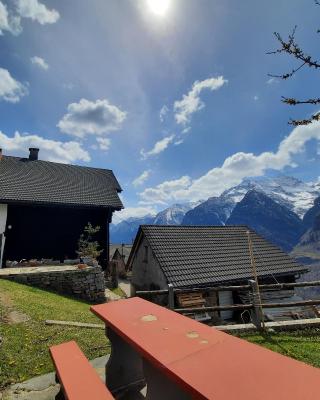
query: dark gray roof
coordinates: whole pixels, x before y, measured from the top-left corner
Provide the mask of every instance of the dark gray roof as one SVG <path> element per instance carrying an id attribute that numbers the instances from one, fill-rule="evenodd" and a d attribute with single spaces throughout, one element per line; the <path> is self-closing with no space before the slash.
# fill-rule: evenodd
<path id="1" fill-rule="evenodd" d="M 141 225 L 130 257 L 129 264 L 136 248 L 139 244 L 143 233 L 146 237 L 152 250 L 159 263 L 168 282 L 177 287 L 182 287 L 192 285 L 200 285 L 216 284 L 226 282 L 246 280 L 253 277 L 248 245 L 248 226 L 169 226 Z M 250 231 L 258 276 L 262 277 L 297 273 L 307 270 L 299 265 L 283 251 L 251 230 Z"/>
<path id="2" fill-rule="evenodd" d="M 0 202 L 15 202 L 72 205 L 77 206 L 110 207 L 116 209 L 124 208 L 118 194 L 122 190 L 112 171 L 110 170 L 63 164 L 38 160 L 34 161 L 22 158 L 7 156 L 3 156 L 0 162 Z"/>

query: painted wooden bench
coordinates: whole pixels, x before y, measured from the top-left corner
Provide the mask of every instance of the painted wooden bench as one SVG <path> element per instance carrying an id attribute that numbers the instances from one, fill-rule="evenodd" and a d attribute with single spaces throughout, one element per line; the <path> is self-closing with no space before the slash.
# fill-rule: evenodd
<path id="1" fill-rule="evenodd" d="M 61 386 L 61 390 L 55 399 L 82 400 L 110 400 L 114 398 L 109 391 L 78 346 L 74 341 L 69 342 L 50 347 L 50 354 L 56 369 L 56 373 L 57 379 Z"/>
<path id="2" fill-rule="evenodd" d="M 106 367 L 106 384 L 116 398 L 128 388 L 140 390 L 142 384 L 147 383 L 147 399 L 155 400 L 162 399 L 168 400 L 201 399 L 228 400 L 268 400 L 272 399 L 283 400 L 314 400 L 319 398 L 320 369 L 318 369 L 222 332 L 140 298 L 135 297 L 128 299 L 94 306 L 90 308 L 106 324 L 106 333 L 111 342 L 112 352 Z"/>

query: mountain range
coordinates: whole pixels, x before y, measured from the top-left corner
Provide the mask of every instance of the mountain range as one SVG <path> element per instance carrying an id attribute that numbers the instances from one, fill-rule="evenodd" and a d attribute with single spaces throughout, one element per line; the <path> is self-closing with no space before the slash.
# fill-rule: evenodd
<path id="1" fill-rule="evenodd" d="M 183 204 L 175 204 L 158 213 L 156 216 L 148 215 L 142 218 L 130 218 L 116 225 L 110 224 L 111 243 L 131 243 L 134 238 L 140 224 L 182 225 L 234 225 L 245 224 L 252 228 L 269 240 L 275 243 L 286 251 L 290 251 L 294 246 L 298 245 L 300 239 L 308 230 L 312 229 L 315 217 L 320 211 L 320 182 L 306 183 L 293 177 L 283 176 L 278 176 L 273 178 L 265 177 L 254 179 L 244 179 L 240 184 L 225 191 L 219 197 L 212 197 L 197 205 L 193 203 Z"/>

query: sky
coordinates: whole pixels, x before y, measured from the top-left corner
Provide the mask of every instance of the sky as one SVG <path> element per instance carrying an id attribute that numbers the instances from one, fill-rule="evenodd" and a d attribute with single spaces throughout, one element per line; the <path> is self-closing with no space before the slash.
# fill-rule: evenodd
<path id="1" fill-rule="evenodd" d="M 0 146 L 6 155 L 27 156 L 29 147 L 40 147 L 39 159 L 113 170 L 123 190 L 121 197 L 126 208 L 114 218 L 116 222 L 131 216 L 141 216 L 161 210 L 174 203 L 185 203 L 219 195 L 245 178 L 282 173 L 307 181 L 319 180 L 320 138 L 320 123 L 295 128 L 288 124 L 289 118 L 306 118 L 319 109 L 315 106 L 291 107 L 281 103 L 281 96 L 302 98 L 319 97 L 319 72 L 304 68 L 286 82 L 272 78 L 267 74 L 281 74 L 292 70 L 298 64 L 286 55 L 268 55 L 267 52 L 279 48 L 273 32 L 280 32 L 285 38 L 297 24 L 296 38 L 303 49 L 316 57 L 320 38 L 318 33 L 320 9 L 312 0 L 271 0 L 267 2 L 251 0 L 69 0 L 0 0 Z"/>

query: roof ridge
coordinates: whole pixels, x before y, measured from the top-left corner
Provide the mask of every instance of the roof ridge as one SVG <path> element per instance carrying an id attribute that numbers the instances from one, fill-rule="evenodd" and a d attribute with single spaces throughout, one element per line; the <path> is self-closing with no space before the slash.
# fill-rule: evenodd
<path id="1" fill-rule="evenodd" d="M 80 165 L 69 163 L 61 163 L 53 161 L 45 160 L 37 159 L 39 160 L 30 160 L 30 162 L 35 163 L 46 163 L 64 166 L 69 167 L 73 167 L 82 168 L 99 170 L 106 171 L 111 171 L 113 174 L 113 170 L 108 168 L 91 167 L 91 166 Z M 3 159 L 8 158 L 19 160 L 24 160 L 28 161 L 29 160 L 28 157 L 19 157 L 15 156 L 3 155 L 2 157 Z"/>
<path id="2" fill-rule="evenodd" d="M 220 228 L 224 229 L 229 228 L 246 228 L 252 230 L 248 225 L 240 224 L 242 225 L 168 225 L 148 224 L 142 224 L 141 227 L 145 227 L 164 228 Z"/>

